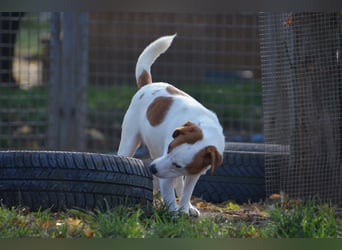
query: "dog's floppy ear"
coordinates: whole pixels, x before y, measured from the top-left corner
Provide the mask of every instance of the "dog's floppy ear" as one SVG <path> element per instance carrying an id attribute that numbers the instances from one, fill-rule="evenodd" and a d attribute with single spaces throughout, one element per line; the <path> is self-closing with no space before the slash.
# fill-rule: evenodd
<path id="1" fill-rule="evenodd" d="M 222 164 L 223 158 L 215 146 L 209 145 L 211 146 L 207 146 L 201 150 L 194 156 L 193 160 L 186 168 L 189 174 L 198 174 L 210 165 L 211 169 L 211 174 L 213 174 L 214 170 L 219 166 Z"/>
<path id="2" fill-rule="evenodd" d="M 203 138 L 203 135 L 201 129 L 193 123 L 187 121 L 185 124 L 180 127 L 176 128 L 171 136 L 175 139 L 170 143 L 168 150 L 170 153 L 172 149 L 181 144 L 186 143 L 193 144 L 197 141 Z"/>
<path id="3" fill-rule="evenodd" d="M 204 161 L 207 166 L 210 165 L 211 165 L 211 174 L 213 174 L 214 170 L 219 166 L 221 165 L 223 161 L 223 157 L 221 155 L 217 150 L 215 146 L 207 146 L 205 149 Z"/>

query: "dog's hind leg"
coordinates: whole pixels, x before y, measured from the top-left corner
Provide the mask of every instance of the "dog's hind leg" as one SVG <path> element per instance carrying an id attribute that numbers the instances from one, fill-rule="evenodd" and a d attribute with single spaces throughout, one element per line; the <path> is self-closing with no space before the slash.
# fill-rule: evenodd
<path id="1" fill-rule="evenodd" d="M 136 120 L 137 116 L 136 112 L 132 111 L 133 110 L 129 108 L 125 115 L 122 125 L 121 138 L 120 143 L 117 154 L 120 156 L 124 156 L 133 157 L 137 149 L 140 145 L 142 140 L 139 131 Z"/>
<path id="2" fill-rule="evenodd" d="M 117 154 L 120 156 L 122 156 L 133 157 L 137 149 L 140 145 L 141 143 L 141 139 L 139 134 L 134 135 L 134 132 L 130 131 L 127 129 L 123 129 L 122 131 L 120 144 L 118 150 Z"/>
<path id="3" fill-rule="evenodd" d="M 141 144 L 141 140 L 139 136 L 132 136 L 128 137 L 126 136 L 122 136 L 117 154 L 120 156 L 122 156 L 133 157 L 137 149 L 140 145 Z"/>

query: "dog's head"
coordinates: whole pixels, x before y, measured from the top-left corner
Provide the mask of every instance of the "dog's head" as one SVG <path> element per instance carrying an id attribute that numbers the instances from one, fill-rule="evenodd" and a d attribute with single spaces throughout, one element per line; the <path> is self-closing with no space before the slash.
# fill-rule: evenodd
<path id="1" fill-rule="evenodd" d="M 151 172 L 158 177 L 163 178 L 170 178 L 185 175 L 192 175 L 199 174 L 206 171 L 210 167 L 212 173 L 215 169 L 215 168 L 222 164 L 223 157 L 219 152 L 216 146 L 209 143 L 203 135 L 201 128 L 190 122 L 186 122 L 183 126 L 176 128 L 173 132 L 172 137 L 173 139 L 168 146 L 167 150 L 164 155 L 154 160 L 150 166 Z"/>

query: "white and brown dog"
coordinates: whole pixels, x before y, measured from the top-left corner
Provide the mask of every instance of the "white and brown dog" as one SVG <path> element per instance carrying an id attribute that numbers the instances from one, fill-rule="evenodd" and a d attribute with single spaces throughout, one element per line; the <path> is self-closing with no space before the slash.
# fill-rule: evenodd
<path id="1" fill-rule="evenodd" d="M 161 37 L 147 46 L 138 59 L 136 67 L 136 77 L 138 88 L 125 115 L 122 126 L 121 142 L 118 151 L 118 155 L 131 157 L 142 142 L 146 144 L 153 160 L 150 166 L 151 172 L 159 178 L 160 189 L 163 200 L 168 206 L 170 211 L 180 211 L 190 215 L 199 216 L 200 212 L 191 205 L 190 201 L 193 190 L 201 174 L 205 173 L 210 167 L 212 171 L 222 163 L 225 140 L 221 126 L 216 115 L 186 93 L 167 83 L 160 82 L 153 83 L 150 71 L 151 66 L 157 58 L 169 48 L 176 35 Z M 180 180 L 184 188 L 178 205 L 177 205 L 174 191 L 176 180 Z"/>

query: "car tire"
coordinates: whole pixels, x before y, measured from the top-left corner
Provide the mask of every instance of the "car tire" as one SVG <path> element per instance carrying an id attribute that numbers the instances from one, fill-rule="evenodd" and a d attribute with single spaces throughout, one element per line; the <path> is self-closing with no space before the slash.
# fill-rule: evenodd
<path id="1" fill-rule="evenodd" d="M 209 202 L 215 203 L 219 203 L 231 200 L 238 203 L 253 202 L 257 202 L 265 199 L 266 194 L 265 187 L 265 156 L 269 154 L 275 155 L 280 154 L 286 154 L 288 149 L 286 146 L 276 145 L 270 145 L 259 143 L 226 143 L 224 154 L 224 159 L 222 165 L 216 169 L 211 176 L 210 171 L 201 176 L 194 189 L 193 195 Z"/>
<path id="2" fill-rule="evenodd" d="M 50 209 L 53 211 L 59 211 L 72 208 L 89 209 L 94 209 L 111 208 L 118 205 L 125 204 L 142 204 L 147 205 L 153 203 L 153 195 L 152 176 L 148 168 L 138 159 L 104 154 L 76 152 L 38 151 L 0 151 L 0 199 L 2 204 L 8 207 L 17 206 L 23 206 L 28 207 L 32 210 L 45 209 Z"/>

